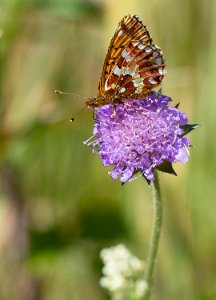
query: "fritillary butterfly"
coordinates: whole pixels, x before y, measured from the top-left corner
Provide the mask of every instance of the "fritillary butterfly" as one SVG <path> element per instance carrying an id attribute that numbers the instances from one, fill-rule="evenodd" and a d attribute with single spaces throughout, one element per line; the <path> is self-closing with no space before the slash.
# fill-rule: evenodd
<path id="1" fill-rule="evenodd" d="M 162 52 L 159 47 L 153 44 L 149 32 L 136 15 L 126 15 L 120 22 L 110 43 L 104 63 L 99 83 L 97 96 L 86 101 L 86 106 L 94 108 L 109 104 L 115 104 L 122 103 L 124 99 L 133 100 L 137 99 L 141 100 L 151 93 L 153 89 L 160 85 L 165 73 L 165 64 Z"/>

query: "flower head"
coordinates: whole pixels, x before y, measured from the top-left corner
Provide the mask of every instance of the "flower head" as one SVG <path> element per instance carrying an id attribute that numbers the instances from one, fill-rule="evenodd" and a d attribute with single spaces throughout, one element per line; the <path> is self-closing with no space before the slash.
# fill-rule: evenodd
<path id="1" fill-rule="evenodd" d="M 179 111 L 178 107 L 170 107 L 171 98 L 164 95 L 159 96 L 154 92 L 141 101 L 137 100 L 129 100 L 125 99 L 123 103 L 119 104 L 115 107 L 111 104 L 105 105 L 97 109 L 95 119 L 93 138 L 85 142 L 88 145 L 93 147 L 94 151 L 100 155 L 104 166 L 112 166 L 115 168 L 108 173 L 115 179 L 120 175 L 120 179 L 123 183 L 131 179 L 135 174 L 139 173 L 145 177 L 148 181 L 154 180 L 154 169 L 157 168 L 162 171 L 175 174 L 171 163 L 178 162 L 187 162 L 189 154 L 188 149 L 190 142 L 188 138 L 183 135 L 195 128 L 193 125 L 188 124 L 188 120 L 184 113 Z"/>

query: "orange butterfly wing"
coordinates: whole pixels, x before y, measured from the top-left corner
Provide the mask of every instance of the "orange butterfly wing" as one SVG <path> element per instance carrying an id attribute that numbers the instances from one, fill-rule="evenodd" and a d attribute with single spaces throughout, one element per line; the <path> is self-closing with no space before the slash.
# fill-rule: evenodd
<path id="1" fill-rule="evenodd" d="M 142 97 L 151 92 L 151 90 L 160 84 L 164 74 L 164 68 L 165 64 L 161 50 L 153 44 L 150 36 L 146 28 L 137 16 L 126 15 L 120 22 L 110 44 L 104 63 L 99 83 L 98 92 L 97 96 L 112 97 L 120 98 L 125 97 L 129 99 L 134 99 Z"/>

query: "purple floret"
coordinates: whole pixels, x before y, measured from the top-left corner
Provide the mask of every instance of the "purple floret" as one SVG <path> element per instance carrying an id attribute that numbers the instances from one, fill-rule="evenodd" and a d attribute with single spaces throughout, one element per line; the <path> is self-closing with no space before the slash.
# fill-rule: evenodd
<path id="1" fill-rule="evenodd" d="M 164 162 L 172 163 L 177 162 L 187 162 L 189 154 L 187 147 L 190 145 L 189 139 L 183 136 L 184 133 L 181 127 L 188 124 L 188 120 L 184 113 L 175 108 L 169 107 L 170 103 L 173 100 L 167 96 L 163 95 L 157 97 L 155 92 L 142 101 L 136 100 L 124 100 L 124 104 L 117 104 L 116 109 L 116 116 L 114 113 L 114 106 L 110 104 L 98 108 L 96 112 L 94 130 L 92 139 L 85 142 L 88 145 L 93 147 L 94 151 L 100 155 L 104 166 L 114 166 L 114 170 L 108 173 L 115 179 L 120 175 L 120 179 L 123 183 L 131 179 L 133 175 L 140 173 L 149 181 L 154 180 L 154 169 L 159 166 Z"/>

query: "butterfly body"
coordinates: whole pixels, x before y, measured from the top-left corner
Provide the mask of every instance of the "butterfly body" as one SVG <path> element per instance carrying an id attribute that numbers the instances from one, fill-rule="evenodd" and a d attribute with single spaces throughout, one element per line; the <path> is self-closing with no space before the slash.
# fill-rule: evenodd
<path id="1" fill-rule="evenodd" d="M 94 98 L 91 98 L 86 101 L 86 105 L 89 107 L 95 108 L 100 107 L 104 105 L 111 104 L 115 105 L 119 103 L 121 103 L 123 102 L 123 98 L 112 98 L 105 96 L 100 95 Z"/>
<path id="2" fill-rule="evenodd" d="M 123 99 L 132 100 L 142 100 L 149 94 L 151 94 L 152 90 L 159 86 L 164 76 L 165 72 L 164 68 L 165 64 L 162 52 L 159 47 L 153 44 L 149 32 L 137 16 L 131 15 L 127 15 L 120 21 L 109 46 L 103 67 L 99 83 L 97 96 L 86 101 L 86 106 L 94 108 L 109 104 L 114 104 L 123 103 Z"/>

